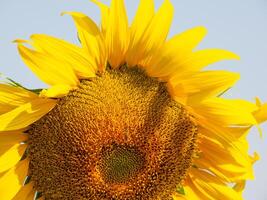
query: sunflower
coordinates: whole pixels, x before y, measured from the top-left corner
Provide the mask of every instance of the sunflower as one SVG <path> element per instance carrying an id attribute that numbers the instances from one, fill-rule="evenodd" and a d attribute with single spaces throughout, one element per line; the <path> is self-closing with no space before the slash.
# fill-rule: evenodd
<path id="1" fill-rule="evenodd" d="M 29 40 L 16 40 L 21 57 L 25 63 L 39 78 L 51 87 L 43 89 L 28 89 L 11 80 L 0 85 L 0 200 L 62 199 L 123 200 L 241 200 L 246 180 L 253 179 L 253 164 L 259 157 L 256 152 L 253 156 L 248 154 L 248 143 L 246 137 L 251 128 L 267 120 L 267 104 L 262 104 L 258 98 L 255 104 L 244 100 L 222 98 L 222 94 L 232 87 L 239 78 L 238 74 L 226 71 L 203 70 L 206 66 L 222 60 L 239 59 L 237 55 L 226 50 L 216 49 L 194 50 L 206 34 L 205 27 L 195 27 L 167 40 L 174 10 L 170 0 L 165 0 L 156 13 L 153 0 L 141 0 L 136 15 L 129 26 L 123 0 L 112 0 L 110 7 L 96 0 L 92 1 L 100 8 L 102 17 L 100 28 L 85 14 L 74 12 L 64 12 L 72 17 L 77 28 L 80 46 L 44 34 L 33 34 Z"/>

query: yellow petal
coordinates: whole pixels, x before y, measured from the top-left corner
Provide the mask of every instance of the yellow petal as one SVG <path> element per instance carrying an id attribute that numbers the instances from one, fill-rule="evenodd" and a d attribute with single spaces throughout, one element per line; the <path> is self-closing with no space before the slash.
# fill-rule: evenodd
<path id="1" fill-rule="evenodd" d="M 37 98 L 37 96 L 36 94 L 19 87 L 9 86 L 11 85 L 0 84 L 0 114 L 7 112 L 16 107 L 26 103 L 33 99 Z"/>
<path id="2" fill-rule="evenodd" d="M 135 49 L 135 53 L 138 54 L 135 58 L 135 63 L 139 64 L 144 67 L 147 68 L 147 67 L 151 67 L 150 62 L 150 56 L 152 55 L 160 49 L 166 40 L 167 36 L 169 32 L 173 17 L 174 13 L 174 9 L 170 1 L 169 0 L 165 0 L 159 10 L 154 16 L 149 25 L 140 39 L 140 40 L 136 45 Z"/>
<path id="3" fill-rule="evenodd" d="M 246 185 L 246 181 L 245 180 L 241 180 L 237 182 L 236 182 L 234 186 L 233 187 L 234 190 L 241 194 L 242 194 L 242 193 L 244 190 Z M 252 165 L 253 164 L 260 159 L 259 155 L 255 152 L 253 156 L 250 156 L 251 160 Z"/>
<path id="4" fill-rule="evenodd" d="M 195 27 L 175 36 L 165 43 L 161 49 L 157 52 L 155 54 L 151 60 L 148 67 L 147 66 L 147 71 L 151 76 L 156 77 L 161 77 L 168 76 L 174 72 L 178 73 L 179 69 L 179 65 L 176 63 L 180 63 L 191 54 L 193 50 L 202 40 L 206 34 L 207 30 L 203 27 Z"/>
<path id="5" fill-rule="evenodd" d="M 87 56 L 83 50 L 83 49 L 75 45 L 69 43 L 63 40 L 50 36 L 42 34 L 36 34 L 31 36 L 31 38 L 33 42 L 34 47 L 35 47 L 39 50 L 56 57 L 56 58 L 60 59 L 64 62 L 68 62 L 72 67 L 77 75 L 82 78 L 95 77 L 95 63 L 92 63 L 92 61 L 88 60 L 86 56 Z"/>
<path id="6" fill-rule="evenodd" d="M 257 104 L 258 108 L 253 114 L 258 123 L 262 123 L 266 121 L 267 119 L 267 103 L 262 104 L 258 98 L 257 100 Z"/>
<path id="7" fill-rule="evenodd" d="M 0 195 L 1 199 L 5 200 L 9 200 L 16 196 L 16 195 L 22 187 L 25 179 L 28 173 L 29 160 L 25 159 L 25 160 L 19 162 L 16 166 L 12 168 L 1 177 L 0 178 Z"/>
<path id="8" fill-rule="evenodd" d="M 20 44 L 19 43 L 18 48 L 19 52 L 22 58 L 25 63 L 41 80 L 50 85 L 64 84 L 69 85 L 75 87 L 79 82 L 71 66 L 66 62 L 62 62 L 62 60 L 60 60 L 54 57 L 47 54 L 35 51 L 28 48 Z"/>
<path id="9" fill-rule="evenodd" d="M 142 57 L 141 53 L 138 52 L 138 48 L 141 46 L 140 42 L 144 42 L 142 39 L 143 35 L 150 24 L 151 21 L 154 15 L 154 0 L 141 0 L 136 14 L 132 24 L 130 28 L 130 42 L 126 57 L 127 64 L 130 66 L 135 66 Z"/>
<path id="10" fill-rule="evenodd" d="M 55 85 L 51 87 L 52 88 L 42 90 L 40 94 L 40 97 L 57 98 L 63 97 L 64 96 L 69 93 L 70 90 L 73 89 L 73 88 L 68 85 Z"/>
<path id="11" fill-rule="evenodd" d="M 172 196 L 173 200 L 189 200 L 188 197 L 187 199 L 185 195 L 175 194 L 173 194 Z M 194 199 L 189 199 L 192 200 Z"/>
<path id="12" fill-rule="evenodd" d="M 167 88 L 169 93 L 174 100 L 184 105 L 188 104 L 187 103 L 188 96 L 186 92 L 187 92 L 184 87 L 184 85 L 180 84 L 173 85 L 173 84 L 169 82 L 168 84 L 167 82 Z"/>
<path id="13" fill-rule="evenodd" d="M 195 187 L 192 182 L 191 177 L 188 175 L 183 186 L 185 195 L 184 195 L 187 200 L 205 200 L 202 198 L 203 196 L 201 193 L 197 192 Z"/>
<path id="14" fill-rule="evenodd" d="M 0 114 L 1 114 L 5 113 L 13 109 L 14 107 L 6 105 L 0 105 Z"/>
<path id="15" fill-rule="evenodd" d="M 232 126 L 226 127 L 216 124 L 213 123 L 213 121 L 200 120 L 199 123 L 199 132 L 204 133 L 202 134 L 208 137 L 213 138 L 223 143 L 225 140 L 226 144 L 228 143 L 239 139 L 243 139 L 246 138 L 251 128 L 251 125 L 245 126 Z"/>
<path id="16" fill-rule="evenodd" d="M 255 161 L 256 163 L 259 159 L 260 161 L 260 156 L 257 152 L 253 152 L 255 153 L 251 156 L 250 157 L 251 163 L 254 164 L 255 164 Z"/>
<path id="17" fill-rule="evenodd" d="M 193 54 L 185 63 L 182 63 L 182 67 L 184 68 L 189 67 L 189 69 L 195 70 L 199 70 L 211 64 L 224 60 L 239 60 L 240 58 L 239 56 L 232 52 L 224 50 L 218 49 L 204 49 L 206 50 L 201 50 L 194 53 Z"/>
<path id="18" fill-rule="evenodd" d="M 56 100 L 46 99 L 37 99 L 22 105 L 4 114 L 0 115 L 0 122 L 1 120 L 0 127 L 0 131 L 7 131 L 21 129 L 26 127 L 33 123 L 49 112 L 56 104 Z"/>
<path id="19" fill-rule="evenodd" d="M 204 200 L 202 199 L 216 200 L 220 199 L 227 200 L 242 200 L 242 196 L 228 185 L 221 181 L 215 176 L 214 176 L 207 172 L 200 170 L 192 168 L 190 172 L 190 177 L 188 181 L 189 185 L 185 187 L 185 191 L 186 193 L 188 189 L 190 186 L 191 191 L 197 198 L 194 199 L 199 199 Z"/>
<path id="20" fill-rule="evenodd" d="M 178 56 L 183 55 L 187 52 L 191 52 L 193 49 L 197 47 L 197 46 L 203 39 L 206 35 L 207 34 L 207 30 L 206 28 L 202 26 L 198 26 L 187 30 L 182 33 L 178 34 L 166 42 L 166 48 L 173 52 L 174 54 L 174 50 Z"/>
<path id="21" fill-rule="evenodd" d="M 234 127 L 226 128 L 219 125 L 215 125 L 212 123 L 203 122 L 199 128 L 199 132 L 201 136 L 199 147 L 201 151 L 200 158 L 195 160 L 196 164 L 200 167 L 211 171 L 215 174 L 222 179 L 226 181 L 238 181 L 244 179 L 252 179 L 254 178 L 250 155 L 248 155 L 248 150 L 249 148 L 247 139 L 246 139 L 248 131 L 251 127 Z"/>
<path id="22" fill-rule="evenodd" d="M 33 187 L 33 183 L 31 182 L 23 186 L 20 190 L 12 200 L 33 200 L 35 195 L 35 191 Z"/>
<path id="23" fill-rule="evenodd" d="M 110 64 L 113 68 L 117 68 L 125 62 L 125 54 L 127 50 L 128 46 L 129 39 L 128 22 L 126 11 L 123 0 L 112 0 L 111 3 L 110 11 L 109 15 L 108 24 L 106 35 L 106 43 L 108 51 L 108 59 Z"/>
<path id="24" fill-rule="evenodd" d="M 196 165 L 201 168 L 203 168 L 212 172 L 225 181 L 232 182 L 239 180 L 248 179 L 252 179 L 254 178 L 252 166 L 248 152 L 248 142 L 244 139 L 239 139 L 235 141 L 229 142 L 229 144 L 225 145 L 226 141 L 224 143 L 220 143 L 218 140 L 203 136 L 199 145 L 200 151 L 200 158 L 195 161 Z"/>
<path id="25" fill-rule="evenodd" d="M 4 145 L 11 145 L 20 143 L 26 141 L 28 138 L 26 134 L 22 132 L 24 131 L 21 130 L 17 130 L 19 131 L 12 131 L 4 132 L 0 132 L 0 147 Z"/>
<path id="26" fill-rule="evenodd" d="M 183 86 L 183 92 L 187 94 L 188 98 L 188 105 L 192 105 L 193 104 L 198 103 L 204 99 L 210 97 L 214 97 L 220 94 L 231 87 L 239 78 L 239 74 L 231 72 L 225 71 L 220 71 L 216 70 L 218 71 L 206 71 L 197 73 L 184 78 L 185 79 L 177 78 L 172 78 L 169 82 L 167 86 L 172 87 L 173 95 L 179 94 L 181 85 Z"/>
<path id="27" fill-rule="evenodd" d="M 19 144 L 15 144 L 7 151 L 2 155 L 0 155 L 0 173 L 5 171 L 16 165 L 18 163 L 25 151 L 27 146 L 26 144 L 23 145 Z M 2 147 L 3 146 L 0 146 L 0 152 Z"/>
<path id="28" fill-rule="evenodd" d="M 183 59 L 177 59 L 173 64 L 177 69 L 178 67 L 177 73 L 172 74 L 172 76 L 177 76 L 177 78 L 187 71 L 199 71 L 203 69 L 205 67 L 211 64 L 224 60 L 239 60 L 240 58 L 239 56 L 229 51 L 218 49 L 204 49 L 206 50 L 201 50 L 194 52 Z"/>
<path id="29" fill-rule="evenodd" d="M 100 8 L 101 14 L 101 26 L 102 32 L 105 36 L 108 25 L 109 21 L 108 22 L 109 18 L 109 10 L 108 6 L 104 4 L 97 0 L 90 0 L 94 3 Z"/>
<path id="30" fill-rule="evenodd" d="M 246 185 L 246 181 L 244 180 L 238 182 L 234 185 L 233 189 L 239 193 L 240 193 L 241 195 L 244 190 Z"/>
<path id="31" fill-rule="evenodd" d="M 79 36 L 82 46 L 87 53 L 87 59 L 90 61 L 91 65 L 90 67 L 96 71 L 99 70 L 99 71 L 103 71 L 106 67 L 107 55 L 103 37 L 97 25 L 88 17 L 82 13 L 76 12 L 65 12 L 62 14 L 67 14 L 71 15 L 75 23 Z"/>
<path id="32" fill-rule="evenodd" d="M 213 122 L 222 125 L 220 126 L 235 125 L 253 125 L 257 124 L 257 123 L 252 113 L 258 108 L 253 104 L 247 101 L 243 100 L 233 100 L 218 98 L 210 98 L 197 104 L 192 106 L 196 113 L 201 116 L 208 120 L 212 119 Z"/>
<path id="33" fill-rule="evenodd" d="M 28 40 L 22 39 L 16 39 L 12 41 L 15 43 L 22 43 L 20 44 L 26 43 L 30 43 L 28 44 L 32 43 Z"/>

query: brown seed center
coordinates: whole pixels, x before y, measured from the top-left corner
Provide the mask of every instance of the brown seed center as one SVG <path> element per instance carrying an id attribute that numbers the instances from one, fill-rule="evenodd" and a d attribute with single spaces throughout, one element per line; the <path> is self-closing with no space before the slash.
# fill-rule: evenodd
<path id="1" fill-rule="evenodd" d="M 38 191 L 42 193 L 45 198 L 50 200 L 59 199 L 110 200 L 143 200 L 170 199 L 172 194 L 184 178 L 191 163 L 195 148 L 197 132 L 196 126 L 188 112 L 178 103 L 171 99 L 166 88 L 165 84 L 147 76 L 140 68 L 128 68 L 124 66 L 119 69 L 108 69 L 102 76 L 98 76 L 90 80 L 82 80 L 78 88 L 60 100 L 54 109 L 40 120 L 32 125 L 29 131 L 29 143 L 30 175 Z"/>

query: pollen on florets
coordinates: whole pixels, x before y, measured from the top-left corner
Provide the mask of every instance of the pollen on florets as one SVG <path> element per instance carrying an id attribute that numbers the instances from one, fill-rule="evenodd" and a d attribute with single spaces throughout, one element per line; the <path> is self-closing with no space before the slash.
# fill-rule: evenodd
<path id="1" fill-rule="evenodd" d="M 37 190 L 47 199 L 124 200 L 142 200 L 169 199 L 186 175 L 188 169 L 191 165 L 192 158 L 194 154 L 197 134 L 197 127 L 184 107 L 173 100 L 168 93 L 165 84 L 145 75 L 142 69 L 123 67 L 116 69 L 109 69 L 101 75 L 91 80 L 82 80 L 78 88 L 60 100 L 53 110 L 37 122 L 33 124 L 28 132 L 30 137 L 29 142 L 30 174 Z"/>

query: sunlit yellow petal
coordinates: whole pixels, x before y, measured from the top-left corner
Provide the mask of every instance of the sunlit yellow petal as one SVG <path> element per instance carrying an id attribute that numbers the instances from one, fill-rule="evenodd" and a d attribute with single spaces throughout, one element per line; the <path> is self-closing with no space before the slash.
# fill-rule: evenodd
<path id="1" fill-rule="evenodd" d="M 129 41 L 129 37 L 128 22 L 126 11 L 123 0 L 112 0 L 111 3 L 110 11 L 109 15 L 107 31 L 106 36 L 106 43 L 108 50 L 108 59 L 111 66 L 115 68 L 119 67 L 119 66 L 125 62 L 125 54 L 127 50 Z"/>
<path id="2" fill-rule="evenodd" d="M 231 72 L 225 71 L 221 71 L 217 70 L 219 71 L 207 71 L 196 73 L 182 79 L 180 78 L 173 78 L 168 82 L 168 86 L 171 92 L 171 94 L 174 98 L 175 100 L 175 96 L 180 95 L 181 91 L 181 86 L 183 89 L 182 93 L 186 93 L 186 96 L 188 96 L 188 104 L 190 105 L 198 103 L 204 99 L 210 97 L 214 97 L 222 93 L 226 90 L 230 88 L 239 78 L 239 74 Z"/>
<path id="3" fill-rule="evenodd" d="M 206 28 L 202 26 L 198 26 L 187 30 L 181 33 L 176 35 L 166 42 L 166 50 L 172 51 L 173 54 L 176 49 L 176 56 L 180 57 L 186 55 L 186 53 L 190 52 L 197 47 L 197 46 L 203 39 L 206 35 L 207 34 L 207 30 Z M 177 51 L 178 49 L 178 53 Z"/>
<path id="4" fill-rule="evenodd" d="M 147 67 L 147 71 L 149 75 L 156 77 L 161 77 L 168 76 L 174 73 L 178 73 L 180 69 L 179 63 L 183 62 L 186 57 L 191 56 L 193 50 L 202 40 L 206 34 L 207 30 L 203 27 L 195 27 L 175 36 L 165 43 L 153 56 L 150 62 Z"/>
<path id="5" fill-rule="evenodd" d="M 257 152 L 253 152 L 255 153 L 251 156 L 250 157 L 251 163 L 254 164 L 255 164 L 255 161 L 256 163 L 259 159 L 260 161 L 260 156 Z"/>
<path id="6" fill-rule="evenodd" d="M 231 182 L 239 181 L 245 179 L 254 179 L 253 173 L 251 159 L 248 153 L 248 143 L 246 139 L 247 134 L 250 127 L 235 127 L 225 128 L 221 126 L 217 126 L 213 124 L 205 122 L 201 125 L 205 127 L 199 127 L 199 132 L 201 135 L 201 140 L 199 144 L 199 147 L 201 151 L 199 159 L 195 159 L 195 164 L 201 168 L 206 169 L 210 171 L 215 174 L 223 180 Z"/>
<path id="7" fill-rule="evenodd" d="M 244 190 L 246 185 L 246 181 L 245 180 L 241 180 L 237 182 L 236 182 L 234 186 L 233 187 L 234 190 L 241 194 L 242 194 L 242 193 Z M 260 159 L 259 155 L 255 152 L 253 156 L 250 156 L 252 164 L 253 164 Z"/>
<path id="8" fill-rule="evenodd" d="M 31 92 L 19 87 L 16 87 L 4 84 L 0 84 L 0 114 L 7 112 L 16 107 L 26 103 L 27 102 L 33 99 L 37 98 L 37 96 L 35 93 Z"/>
<path id="9" fill-rule="evenodd" d="M 173 194 L 172 196 L 173 200 L 189 200 L 188 198 L 187 199 L 185 195 L 175 194 Z M 190 200 L 194 200 L 195 199 L 190 199 Z"/>
<path id="10" fill-rule="evenodd" d="M 103 71 L 106 66 L 107 55 L 103 39 L 103 37 L 97 25 L 88 17 L 82 13 L 76 12 L 65 12 L 62 14 L 67 14 L 71 15 L 75 23 L 76 27 L 78 31 L 79 38 L 83 47 L 87 53 L 86 57 L 90 63 L 89 67 L 95 71 L 100 70 L 98 71 Z"/>
<path id="11" fill-rule="evenodd" d="M 233 60 L 231 59 L 239 60 L 240 58 L 239 56 L 232 52 L 224 50 L 218 49 L 204 49 L 206 50 L 201 50 L 194 53 L 190 57 L 190 58 L 183 63 L 181 65 L 182 68 L 187 68 L 187 67 L 191 70 L 198 70 L 202 69 L 202 68 L 214 63 L 217 62 L 224 60 Z"/>
<path id="12" fill-rule="evenodd" d="M 9 200 L 16 196 L 16 195 L 22 187 L 25 179 L 28 173 L 29 160 L 25 159 L 25 160 L 19 162 L 16 166 L 12 168 L 1 177 L 0 178 L 0 195 L 1 199 L 5 200 Z"/>
<path id="13" fill-rule="evenodd" d="M 108 6 L 104 4 L 97 0 L 90 0 L 93 2 L 100 8 L 101 14 L 101 26 L 102 32 L 105 36 L 107 28 L 108 27 L 109 19 L 109 10 L 110 10 Z"/>
<path id="14" fill-rule="evenodd" d="M 164 1 L 158 12 L 155 14 L 151 21 L 151 22 L 142 36 L 141 40 L 138 42 L 135 48 L 137 56 L 134 58 L 136 59 L 135 63 L 139 64 L 144 67 L 147 68 L 151 67 L 150 62 L 150 57 L 160 49 L 166 40 L 167 36 L 169 32 L 174 13 L 174 10 L 172 5 L 170 1 L 168 0 L 164 0 Z"/>
<path id="15" fill-rule="evenodd" d="M 69 63 L 72 67 L 77 75 L 82 78 L 95 77 L 95 63 L 87 59 L 88 57 L 85 53 L 83 49 L 75 45 L 69 43 L 63 40 L 50 36 L 42 34 L 36 34 L 31 36 L 31 38 L 33 42 L 34 47 L 35 47 L 39 50 L 56 57 L 57 58 Z"/>
<path id="16" fill-rule="evenodd" d="M 253 125 L 257 124 L 257 123 L 252 113 L 258 108 L 253 104 L 247 101 L 243 100 L 233 100 L 218 98 L 211 98 L 204 101 L 203 101 L 196 105 L 193 105 L 194 109 L 195 109 L 196 113 L 202 116 L 206 119 L 212 119 L 214 123 L 217 123 L 222 125 Z"/>
<path id="17" fill-rule="evenodd" d="M 199 192 L 198 192 L 196 188 L 192 182 L 191 178 L 189 175 L 186 180 L 186 184 L 184 185 L 185 195 L 187 198 L 187 200 L 203 200 L 206 198 Z"/>
<path id="18" fill-rule="evenodd" d="M 19 43 L 18 48 L 19 52 L 23 60 L 34 73 L 42 80 L 46 83 L 50 85 L 64 84 L 69 85 L 75 87 L 78 83 L 79 82 L 72 68 L 67 62 L 63 62 L 60 60 L 56 58 L 43 53 L 32 50 L 20 44 Z"/>
<path id="19" fill-rule="evenodd" d="M 252 165 L 250 161 L 250 157 L 248 155 L 248 145 L 246 139 L 233 141 L 226 146 L 225 143 L 221 143 L 217 140 L 207 137 L 203 136 L 199 145 L 200 151 L 201 151 L 199 159 L 196 159 L 195 163 L 200 167 L 211 171 L 219 177 L 224 180 L 233 182 L 238 180 L 247 179 L 254 179 Z"/>
<path id="20" fill-rule="evenodd" d="M 20 145 L 22 144 L 16 144 L 13 146 L 7 151 L 2 155 L 0 155 L 0 173 L 5 171 L 16 165 L 18 163 L 25 151 L 27 146 L 26 144 Z M 0 152 L 2 147 L 3 146 L 0 146 Z"/>
<path id="21" fill-rule="evenodd" d="M 42 90 L 40 94 L 41 97 L 58 98 L 62 97 L 69 93 L 69 91 L 73 88 L 68 85 L 55 85 L 51 87 L 52 88 Z"/>
<path id="22" fill-rule="evenodd" d="M 267 119 L 267 103 L 262 104 L 258 98 L 255 100 L 257 100 L 257 104 L 258 108 L 253 114 L 256 119 L 258 123 L 262 123 L 266 121 Z"/>
<path id="23" fill-rule="evenodd" d="M 217 177 L 210 174 L 208 172 L 192 168 L 190 172 L 190 178 L 191 180 L 189 181 L 192 192 L 196 194 L 194 195 L 200 198 L 197 198 L 203 200 L 203 199 L 216 200 L 220 199 L 229 200 L 234 200 L 232 199 L 238 200 L 242 200 L 242 196 L 237 192 L 226 184 L 219 180 Z"/>
<path id="24" fill-rule="evenodd" d="M 0 122 L 1 120 L 0 127 L 0 131 L 4 131 L 15 130 L 24 128 L 28 126 L 39 119 L 46 114 L 55 106 L 56 102 L 55 100 L 45 99 L 37 99 L 22 105 L 4 114 L 0 115 Z"/>
<path id="25" fill-rule="evenodd" d="M 173 64 L 178 70 L 174 73 L 170 76 L 174 77 L 175 75 L 177 78 L 181 76 L 184 73 L 188 71 L 198 71 L 209 65 L 220 61 L 227 60 L 239 60 L 240 58 L 239 56 L 229 51 L 218 49 L 204 49 L 206 50 L 201 50 L 194 52 L 186 57 L 182 59 L 177 59 Z"/>
<path id="26" fill-rule="evenodd" d="M 134 66 L 139 62 L 142 57 L 142 53 L 138 51 L 142 44 L 139 44 L 146 41 L 143 41 L 143 36 L 149 25 L 154 15 L 154 0 L 141 0 L 136 14 L 130 29 L 130 42 L 126 57 L 127 64 L 130 66 Z"/>
<path id="27" fill-rule="evenodd" d="M 20 190 L 12 200 L 33 200 L 35 195 L 35 191 L 33 187 L 33 182 L 31 182 L 23 186 Z"/>

